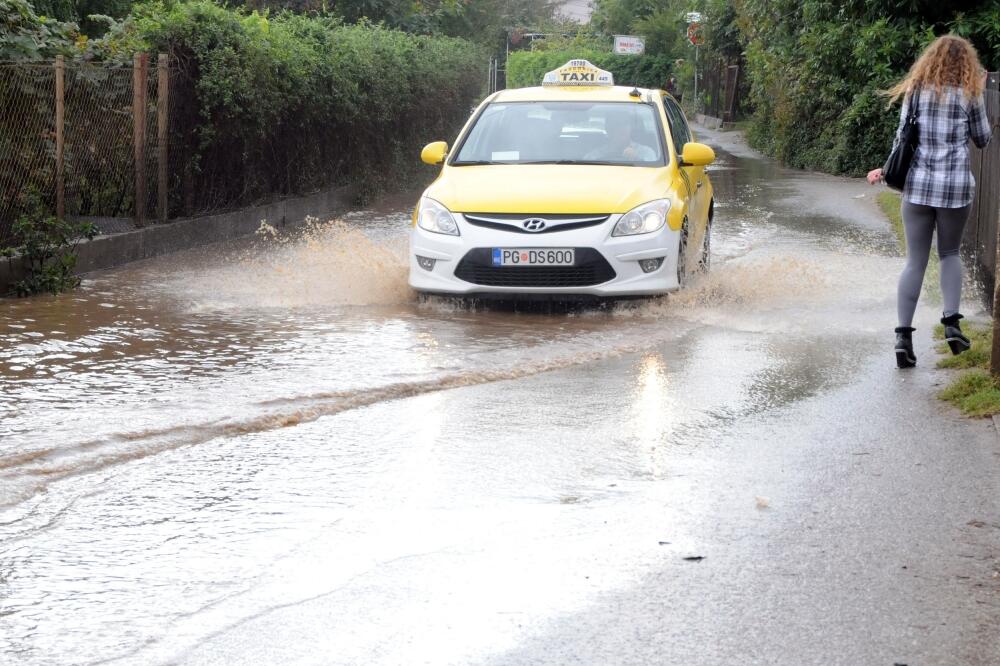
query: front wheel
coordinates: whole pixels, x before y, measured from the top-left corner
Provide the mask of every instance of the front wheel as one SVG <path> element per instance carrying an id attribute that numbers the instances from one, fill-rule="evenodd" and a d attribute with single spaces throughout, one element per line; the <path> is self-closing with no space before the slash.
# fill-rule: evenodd
<path id="1" fill-rule="evenodd" d="M 700 272 L 705 273 L 709 273 L 711 266 L 711 239 L 712 225 L 710 221 L 705 230 L 698 267 Z"/>
<path id="2" fill-rule="evenodd" d="M 687 268 L 687 253 L 689 234 L 689 226 L 686 217 L 680 231 L 680 235 L 677 258 L 677 279 L 678 285 L 681 289 L 686 285 L 688 273 Z"/>

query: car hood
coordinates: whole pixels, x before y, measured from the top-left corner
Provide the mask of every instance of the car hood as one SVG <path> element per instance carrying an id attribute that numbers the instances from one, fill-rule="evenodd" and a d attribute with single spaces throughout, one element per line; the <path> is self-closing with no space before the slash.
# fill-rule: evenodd
<path id="1" fill-rule="evenodd" d="M 624 213 L 643 203 L 668 196 L 668 169 L 664 167 L 647 168 L 594 165 L 483 165 L 474 166 L 446 167 L 437 181 L 426 190 L 425 195 L 441 203 L 453 212 L 528 213 Z"/>

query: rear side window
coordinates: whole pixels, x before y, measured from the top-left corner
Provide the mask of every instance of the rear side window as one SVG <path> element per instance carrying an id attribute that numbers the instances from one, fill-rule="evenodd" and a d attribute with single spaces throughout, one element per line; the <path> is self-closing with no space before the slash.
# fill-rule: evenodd
<path id="1" fill-rule="evenodd" d="M 691 133 L 683 113 L 679 106 L 670 97 L 664 97 L 663 101 L 667 117 L 671 135 L 677 156 L 680 156 L 683 151 L 683 146 L 687 143 L 691 141 Z"/>

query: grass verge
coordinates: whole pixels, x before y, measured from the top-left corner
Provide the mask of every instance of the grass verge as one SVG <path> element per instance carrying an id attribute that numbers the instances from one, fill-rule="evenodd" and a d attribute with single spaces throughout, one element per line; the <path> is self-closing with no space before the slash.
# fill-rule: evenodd
<path id="1" fill-rule="evenodd" d="M 985 417 L 1000 413 L 1000 381 L 992 377 L 989 370 L 992 346 L 992 328 L 979 325 L 966 326 L 965 332 L 972 342 L 971 349 L 957 356 L 951 355 L 947 344 L 942 341 L 936 348 L 938 352 L 947 355 L 938 361 L 937 368 L 960 369 L 964 371 L 954 377 L 950 384 L 938 394 L 940 398 L 956 406 L 967 416 Z M 943 340 L 943 327 L 938 325 L 933 333 L 936 339 Z"/>
<path id="2" fill-rule="evenodd" d="M 901 213 L 901 197 L 898 193 L 891 191 L 882 191 L 877 194 L 877 202 L 880 208 L 889 220 L 890 225 L 896 236 L 902 251 L 906 252 L 906 244 Z"/>
<path id="3" fill-rule="evenodd" d="M 903 252 L 907 251 L 905 235 L 901 213 L 901 194 L 891 191 L 882 191 L 877 194 L 876 200 L 879 207 L 886 216 Z M 940 273 L 939 260 L 936 252 L 932 247 L 923 285 L 923 297 L 933 303 L 940 303 L 942 299 L 939 285 L 940 279 Z"/>

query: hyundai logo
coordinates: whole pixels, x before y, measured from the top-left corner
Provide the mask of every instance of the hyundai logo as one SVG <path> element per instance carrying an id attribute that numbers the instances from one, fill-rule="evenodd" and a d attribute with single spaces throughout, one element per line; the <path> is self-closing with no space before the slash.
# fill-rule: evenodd
<path id="1" fill-rule="evenodd" d="M 546 226 L 546 221 L 542 219 L 538 218 L 532 218 L 525 220 L 522 224 L 525 229 L 530 232 L 538 232 L 543 230 Z"/>

